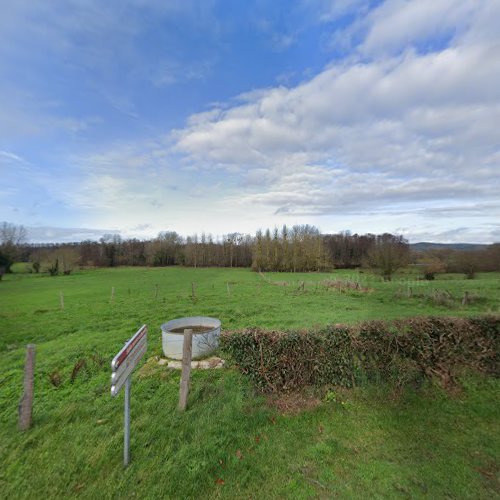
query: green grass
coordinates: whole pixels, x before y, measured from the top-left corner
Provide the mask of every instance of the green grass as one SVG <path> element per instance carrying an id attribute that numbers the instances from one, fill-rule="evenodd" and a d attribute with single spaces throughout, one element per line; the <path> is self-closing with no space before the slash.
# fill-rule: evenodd
<path id="1" fill-rule="evenodd" d="M 47 497 L 117 498 L 133 493 L 140 498 L 190 498 L 194 497 L 249 498 L 365 497 L 490 498 L 498 494 L 499 433 L 497 399 L 499 384 L 496 380 L 469 376 L 463 380 L 463 391 L 452 397 L 431 386 L 393 398 L 387 387 L 366 387 L 338 394 L 335 400 L 296 415 L 282 415 L 268 405 L 235 370 L 194 372 L 187 413 L 176 412 L 180 374 L 158 366 L 152 357 L 161 353 L 160 325 L 167 320 L 188 315 L 218 316 L 226 329 L 260 326 L 275 328 L 291 328 L 375 318 L 391 318 L 415 315 L 467 315 L 500 310 L 500 274 L 488 273 L 469 281 L 448 274 L 433 282 L 415 281 L 412 275 L 401 275 L 388 284 L 370 275 L 351 271 L 319 274 L 265 274 L 272 281 L 288 281 L 288 286 L 271 285 L 256 273 L 241 269 L 124 268 L 83 271 L 60 277 L 21 273 L 22 269 L 0 281 L 0 464 L 0 498 Z M 148 363 L 134 377 L 132 388 L 132 465 L 124 471 L 122 466 L 123 396 L 111 399 L 109 362 L 127 338 L 144 323 L 150 325 Z M 37 344 L 36 391 L 33 428 L 24 434 L 16 431 L 17 406 L 22 388 L 24 346 L 31 341 Z M 355 279 L 374 290 L 370 293 L 329 291 L 315 284 L 330 279 Z M 455 299 L 446 306 L 436 305 L 428 296 L 433 289 L 447 289 Z M 460 300 L 465 290 L 479 297 L 476 302 L 462 309 Z M 71 383 L 72 369 L 80 358 L 88 362 Z M 62 383 L 56 388 L 48 378 L 57 371 Z M 398 292 L 412 287 L 413 297 L 400 298 Z M 60 291 L 64 294 L 65 309 L 60 309 Z M 191 282 L 195 282 L 196 298 L 191 298 Z M 115 301 L 110 304 L 111 286 L 115 287 Z M 301 280 L 306 281 L 305 290 L 297 290 Z"/>

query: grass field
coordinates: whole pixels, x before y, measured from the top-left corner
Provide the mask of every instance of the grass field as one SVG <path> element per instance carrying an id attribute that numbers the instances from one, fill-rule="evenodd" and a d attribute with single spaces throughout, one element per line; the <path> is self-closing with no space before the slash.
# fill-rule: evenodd
<path id="1" fill-rule="evenodd" d="M 253 391 L 246 380 L 233 369 L 194 373 L 188 411 L 182 415 L 176 412 L 180 374 L 158 366 L 152 357 L 161 354 L 160 325 L 167 320 L 188 315 L 208 315 L 220 318 L 225 329 L 259 326 L 284 329 L 376 318 L 392 318 L 417 315 L 466 315 L 500 311 L 500 273 L 487 273 L 471 281 L 447 274 L 432 282 L 417 281 L 411 273 L 401 275 L 388 284 L 368 274 L 353 271 L 316 274 L 267 274 L 263 277 L 244 269 L 128 268 L 79 271 L 69 276 L 53 277 L 23 273 L 24 265 L 20 265 L 0 283 L 0 463 L 0 497 L 51 497 L 113 498 L 127 495 L 142 498 L 238 497 L 247 498 L 368 497 L 489 498 L 500 495 L 498 479 L 500 446 L 497 396 L 500 383 L 492 379 L 468 377 L 463 380 L 463 390 L 451 396 L 430 385 L 394 399 L 388 387 L 368 387 L 328 394 L 322 404 L 296 415 L 283 415 Z M 113 400 L 109 395 L 110 375 L 109 361 L 122 345 L 145 322 L 149 327 L 148 363 L 134 376 L 132 387 L 132 466 L 122 470 L 122 435 L 123 395 Z M 16 431 L 17 406 L 22 388 L 24 346 L 32 341 L 37 344 L 36 391 L 33 428 L 22 435 Z M 324 280 L 356 280 L 367 291 L 325 289 Z M 73 368 L 81 358 L 87 362 L 71 382 Z M 460 305 L 465 290 L 474 298 L 469 306 Z M 60 306 L 60 292 L 64 297 L 64 311 Z M 112 286 L 115 290 L 114 302 L 110 302 Z"/>

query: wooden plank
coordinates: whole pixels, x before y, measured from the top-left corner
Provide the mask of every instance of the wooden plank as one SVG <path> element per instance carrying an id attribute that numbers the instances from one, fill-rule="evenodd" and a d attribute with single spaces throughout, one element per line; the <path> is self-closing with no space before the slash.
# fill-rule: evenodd
<path id="1" fill-rule="evenodd" d="M 30 344 L 27 346 L 26 355 L 24 377 L 24 392 L 19 404 L 18 411 L 18 416 L 19 418 L 18 423 L 20 431 L 24 431 L 30 428 L 32 421 L 32 407 L 33 403 L 34 381 L 35 351 L 35 344 Z"/>
<path id="2" fill-rule="evenodd" d="M 184 332 L 183 351 L 182 368 L 180 385 L 179 406 L 179 410 L 182 411 L 186 410 L 189 388 L 190 374 L 191 368 L 192 346 L 192 329 L 185 329 Z"/>

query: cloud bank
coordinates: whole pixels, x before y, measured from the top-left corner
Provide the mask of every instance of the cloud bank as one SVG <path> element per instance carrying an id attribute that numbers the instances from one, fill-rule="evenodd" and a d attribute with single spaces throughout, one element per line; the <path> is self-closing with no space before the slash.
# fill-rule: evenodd
<path id="1" fill-rule="evenodd" d="M 498 241 L 500 232 L 500 29 L 500 2 L 488 0 L 384 0 L 297 0 L 277 5 L 254 0 L 228 13 L 219 0 L 207 2 L 146 0 L 66 2 L 10 3 L 0 18 L 0 70 L 6 76 L 0 84 L 4 99 L 0 121 L 0 167 L 3 185 L 0 191 L 0 209 L 5 219 L 28 226 L 115 228 L 125 236 L 149 237 L 170 228 L 182 234 L 204 231 L 218 234 L 284 224 L 311 223 L 330 233 L 348 229 L 358 232 L 401 232 L 411 239 L 480 242 Z M 263 60 L 285 62 L 273 75 L 271 64 L 255 64 Z M 230 75 L 236 61 L 226 56 L 239 56 L 241 75 Z M 208 99 L 208 87 L 217 87 L 217 99 Z M 238 85 L 225 87 L 226 79 Z"/>
<path id="2" fill-rule="evenodd" d="M 175 132 L 176 150 L 186 155 L 198 167 L 240 172 L 244 194 L 233 199 L 241 206 L 267 205 L 275 214 L 328 216 L 332 215 L 403 214 L 423 225 L 425 218 L 454 217 L 498 219 L 500 215 L 499 187 L 500 155 L 500 134 L 497 125 L 500 121 L 500 31 L 493 27 L 500 14 L 500 4 L 496 2 L 455 2 L 445 1 L 384 2 L 366 17 L 355 20 L 347 30 L 361 38 L 348 58 L 337 60 L 312 79 L 292 88 L 282 87 L 263 89 L 240 96 L 239 101 L 191 117 L 186 127 Z"/>

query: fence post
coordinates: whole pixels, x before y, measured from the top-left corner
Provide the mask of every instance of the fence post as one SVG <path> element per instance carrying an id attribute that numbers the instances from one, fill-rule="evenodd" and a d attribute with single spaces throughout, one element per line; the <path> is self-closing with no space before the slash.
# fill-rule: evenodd
<path id="1" fill-rule="evenodd" d="M 183 412 L 186 408 L 189 389 L 190 373 L 191 369 L 192 347 L 192 329 L 184 329 L 183 349 L 182 368 L 180 384 L 179 406 L 179 410 Z"/>
<path id="2" fill-rule="evenodd" d="M 32 419 L 33 391 L 34 393 L 34 376 L 35 354 L 36 345 L 32 344 L 27 345 L 25 365 L 24 376 L 24 391 L 18 407 L 18 423 L 20 431 L 24 431 L 30 428 Z"/>
<path id="3" fill-rule="evenodd" d="M 115 294 L 115 287 L 113 286 L 111 290 L 111 295 L 110 302 L 113 303 Z"/>

